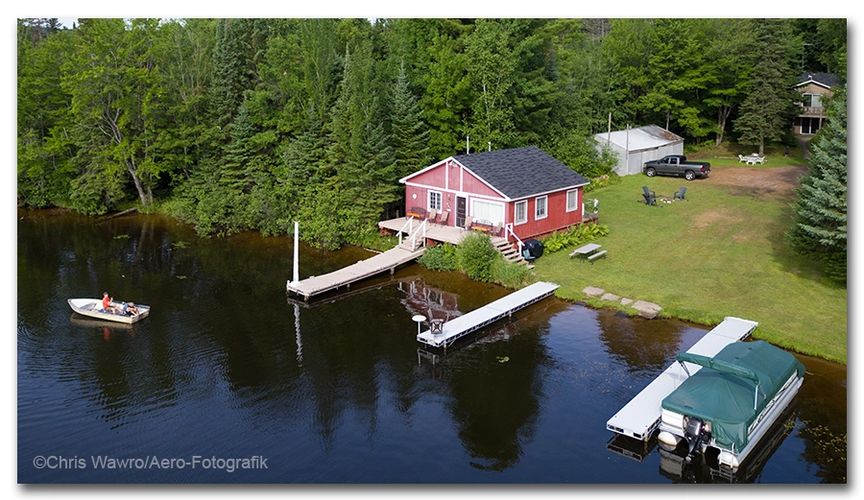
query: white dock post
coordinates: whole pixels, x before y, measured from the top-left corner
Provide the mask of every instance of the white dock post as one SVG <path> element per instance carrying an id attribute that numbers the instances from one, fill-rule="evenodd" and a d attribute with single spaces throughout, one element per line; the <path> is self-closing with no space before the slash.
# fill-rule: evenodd
<path id="1" fill-rule="evenodd" d="M 293 257 L 293 274 L 292 283 L 295 283 L 299 281 L 299 223 L 296 221 L 294 221 L 294 234 Z"/>

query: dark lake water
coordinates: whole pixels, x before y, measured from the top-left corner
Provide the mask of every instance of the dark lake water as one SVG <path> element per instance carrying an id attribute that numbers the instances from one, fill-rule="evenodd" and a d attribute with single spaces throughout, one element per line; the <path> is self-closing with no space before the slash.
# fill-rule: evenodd
<path id="1" fill-rule="evenodd" d="M 418 352 L 412 313 L 445 317 L 467 312 L 508 293 L 504 288 L 472 282 L 457 274 L 427 272 L 415 264 L 388 276 L 359 284 L 352 291 L 306 307 L 289 302 L 284 289 L 291 272 L 291 240 L 246 234 L 226 239 L 200 239 L 188 228 L 159 217 L 135 216 L 104 221 L 54 212 L 18 212 L 18 477 L 20 482 L 455 482 L 660 483 L 713 480 L 705 470 L 674 471 L 651 444 L 645 451 L 628 442 L 611 441 L 604 422 L 707 330 L 678 321 L 632 319 L 551 298 L 518 313 L 511 322 L 494 325 L 475 341 L 434 362 Z M 773 483 L 846 482 L 846 367 L 800 356 L 809 373 L 788 418 L 762 450 L 759 462 L 741 473 L 735 481 Z M 152 305 L 151 317 L 129 328 L 96 322 L 71 314 L 66 298 L 100 296 L 105 289 L 118 298 Z M 224 471 L 199 462 L 196 466 L 112 469 L 93 467 L 93 457 L 173 459 L 250 457 L 265 456 L 268 469 Z M 369 255 L 361 249 L 327 252 L 301 248 L 301 276 L 319 274 Z M 38 469 L 39 456 L 51 461 Z"/>

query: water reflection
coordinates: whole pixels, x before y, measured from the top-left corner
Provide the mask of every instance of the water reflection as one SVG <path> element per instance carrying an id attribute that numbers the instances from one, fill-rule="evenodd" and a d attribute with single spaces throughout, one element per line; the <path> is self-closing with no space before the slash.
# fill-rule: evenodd
<path id="1" fill-rule="evenodd" d="M 668 481 L 659 474 L 659 453 L 648 453 L 640 464 L 607 452 L 604 421 L 699 336 L 700 331 L 677 321 L 639 321 L 549 298 L 516 314 L 514 321 L 495 324 L 433 364 L 418 356 L 413 313 L 450 320 L 505 295 L 508 290 L 467 280 L 459 274 L 427 272 L 414 265 L 360 284 L 349 291 L 307 304 L 286 300 L 283 286 L 291 268 L 290 239 L 245 234 L 227 239 L 198 239 L 190 229 L 156 217 L 123 217 L 96 224 L 87 217 L 29 214 L 18 227 L 18 460 L 22 481 L 33 481 L 390 482 L 506 481 L 561 482 Z M 809 373 L 802 390 L 800 419 L 758 476 L 763 481 L 845 479 L 845 368 L 805 361 Z M 191 478 L 187 472 L 46 471 L 27 467 L 36 453 L 180 456 L 193 453 L 268 455 L 276 466 L 271 471 L 227 476 L 208 471 Z M 116 297 L 151 304 L 154 314 L 136 325 L 103 324 L 71 315 L 66 298 L 98 295 L 105 288 Z M 320 274 L 368 255 L 361 248 L 331 253 L 304 247 L 301 251 L 301 275 Z M 843 443 L 842 459 L 824 446 Z"/>
<path id="2" fill-rule="evenodd" d="M 598 315 L 598 320 L 601 331 L 600 337 L 610 355 L 624 362 L 632 373 L 661 371 L 666 368 L 669 359 L 674 357 L 679 351 L 683 329 L 681 323 L 671 322 L 661 322 L 639 318 L 632 318 L 620 313 L 611 313 L 607 312 Z"/>
<path id="3" fill-rule="evenodd" d="M 798 397 L 802 401 L 819 402 L 799 405 L 799 422 L 795 430 L 805 444 L 800 458 L 805 462 L 815 464 L 818 468 L 817 475 L 824 482 L 845 482 L 847 477 L 847 393 L 846 389 L 847 375 L 845 367 L 807 356 L 797 355 L 806 368 L 805 379 Z"/>

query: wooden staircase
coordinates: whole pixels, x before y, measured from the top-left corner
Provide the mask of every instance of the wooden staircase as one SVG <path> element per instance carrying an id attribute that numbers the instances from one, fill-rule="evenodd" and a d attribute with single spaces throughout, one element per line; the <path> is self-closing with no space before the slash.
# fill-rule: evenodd
<path id="1" fill-rule="evenodd" d="M 503 256 L 507 261 L 525 266 L 529 269 L 533 269 L 534 265 L 529 263 L 509 241 L 503 238 L 496 237 L 492 239 L 493 245 Z"/>

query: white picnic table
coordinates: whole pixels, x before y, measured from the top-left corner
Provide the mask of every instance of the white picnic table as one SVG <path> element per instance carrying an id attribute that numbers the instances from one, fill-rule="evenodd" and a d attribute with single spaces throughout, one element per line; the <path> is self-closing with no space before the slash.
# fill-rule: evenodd
<path id="1" fill-rule="evenodd" d="M 594 243 L 589 243 L 578 248 L 574 250 L 570 253 L 570 257 L 578 255 L 584 257 L 602 248 L 602 245 Z"/>
<path id="2" fill-rule="evenodd" d="M 739 160 L 749 165 L 752 165 L 758 163 L 763 164 L 766 158 L 756 153 L 740 157 Z"/>

